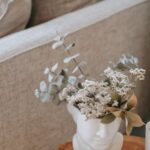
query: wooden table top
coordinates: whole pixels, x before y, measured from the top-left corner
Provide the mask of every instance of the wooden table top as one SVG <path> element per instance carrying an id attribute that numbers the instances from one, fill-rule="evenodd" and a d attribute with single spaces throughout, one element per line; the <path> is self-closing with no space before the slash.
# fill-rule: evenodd
<path id="1" fill-rule="evenodd" d="M 122 150 L 145 150 L 145 142 L 144 138 L 132 136 L 124 136 L 124 141 Z M 72 146 L 72 142 L 68 142 L 59 146 L 58 150 L 73 150 Z"/>

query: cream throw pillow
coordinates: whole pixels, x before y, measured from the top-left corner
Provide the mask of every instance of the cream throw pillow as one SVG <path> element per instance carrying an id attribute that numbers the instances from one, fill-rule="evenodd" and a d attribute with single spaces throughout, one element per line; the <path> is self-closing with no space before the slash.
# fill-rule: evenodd
<path id="1" fill-rule="evenodd" d="M 31 10 L 31 0 L 0 0 L 0 37 L 2 37 L 13 32 L 19 31 L 25 28 L 26 25 L 30 16 Z"/>

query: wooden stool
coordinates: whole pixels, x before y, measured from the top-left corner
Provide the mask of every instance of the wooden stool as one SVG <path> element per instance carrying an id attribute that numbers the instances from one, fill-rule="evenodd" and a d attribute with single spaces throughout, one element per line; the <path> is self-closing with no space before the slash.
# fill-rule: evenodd
<path id="1" fill-rule="evenodd" d="M 124 141 L 122 150 L 145 150 L 145 142 L 144 138 L 132 136 L 124 136 Z M 58 150 L 73 150 L 72 143 L 73 142 L 68 142 L 64 144 L 59 146 Z"/>

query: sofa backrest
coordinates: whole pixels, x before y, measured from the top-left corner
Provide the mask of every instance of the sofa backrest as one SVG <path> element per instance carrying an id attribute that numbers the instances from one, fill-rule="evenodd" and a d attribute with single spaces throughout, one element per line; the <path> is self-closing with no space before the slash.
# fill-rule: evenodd
<path id="1" fill-rule="evenodd" d="M 95 3 L 99 0 L 32 0 L 33 5 L 32 14 L 29 25 L 30 26 L 36 25 L 50 20 L 57 17 L 73 11 Z"/>

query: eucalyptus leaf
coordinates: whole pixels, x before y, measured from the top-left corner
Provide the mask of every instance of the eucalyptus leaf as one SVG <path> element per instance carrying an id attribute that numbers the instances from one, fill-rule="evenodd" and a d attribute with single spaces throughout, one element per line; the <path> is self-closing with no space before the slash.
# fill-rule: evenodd
<path id="1" fill-rule="evenodd" d="M 74 55 L 69 57 L 64 58 L 64 63 L 68 63 L 72 60 L 75 59 L 80 56 L 80 53 L 78 53 Z"/>
<path id="2" fill-rule="evenodd" d="M 57 79 L 56 83 L 58 87 L 61 87 L 63 82 L 64 76 L 60 75 L 59 75 Z"/>
<path id="3" fill-rule="evenodd" d="M 45 82 L 46 81 L 41 81 L 40 84 L 40 91 L 43 92 L 47 91 L 47 86 Z"/>
<path id="4" fill-rule="evenodd" d="M 73 69 L 72 73 L 74 73 L 78 71 L 79 70 L 79 66 L 77 66 Z"/>
<path id="5" fill-rule="evenodd" d="M 44 74 L 48 74 L 49 72 L 49 68 L 47 67 L 46 69 L 45 67 Z"/>
<path id="6" fill-rule="evenodd" d="M 71 44 L 65 48 L 65 52 L 66 51 L 72 50 L 70 49 L 73 48 L 75 45 L 75 43 L 73 43 Z"/>
<path id="7" fill-rule="evenodd" d="M 60 42 L 61 38 L 60 36 L 56 36 L 54 39 L 54 41 L 58 42 L 59 40 Z"/>
<path id="8" fill-rule="evenodd" d="M 54 95 L 58 94 L 59 89 L 58 88 L 56 84 L 54 83 L 52 84 L 50 84 L 49 87 L 49 91 L 50 95 L 56 96 Z"/>
<path id="9" fill-rule="evenodd" d="M 50 72 L 48 76 L 48 81 L 51 82 L 52 82 L 53 78 L 54 78 L 54 74 Z"/>
<path id="10" fill-rule="evenodd" d="M 59 94 L 55 95 L 52 102 L 57 105 L 61 104 L 60 103 L 59 96 L 57 95 Z"/>
<path id="11" fill-rule="evenodd" d="M 61 40 L 52 44 L 52 48 L 53 50 L 57 49 L 57 48 L 62 46 L 64 44 L 64 40 Z"/>
<path id="12" fill-rule="evenodd" d="M 75 85 L 76 81 L 77 81 L 77 77 L 73 76 L 69 76 L 68 81 L 70 84 Z"/>
<path id="13" fill-rule="evenodd" d="M 52 66 L 51 71 L 54 72 L 58 69 L 58 63 L 56 63 L 56 64 Z"/>
<path id="14" fill-rule="evenodd" d="M 46 92 L 47 93 L 42 93 L 40 94 L 40 98 L 42 102 L 48 102 L 50 99 L 50 94 Z"/>
<path id="15" fill-rule="evenodd" d="M 80 62 L 73 70 L 72 73 L 74 73 L 78 71 L 80 67 L 81 67 L 87 64 L 85 61 Z"/>
<path id="16" fill-rule="evenodd" d="M 65 33 L 63 36 L 63 38 L 67 37 L 69 34 L 70 33 Z"/>
<path id="17" fill-rule="evenodd" d="M 130 55 L 122 55 L 122 56 L 119 61 L 118 64 L 120 64 L 121 67 L 120 68 L 123 67 L 124 64 L 124 67 L 126 67 L 126 69 L 130 69 L 130 67 L 135 68 L 138 65 L 138 58 Z M 124 68 L 125 69 L 125 68 Z"/>

